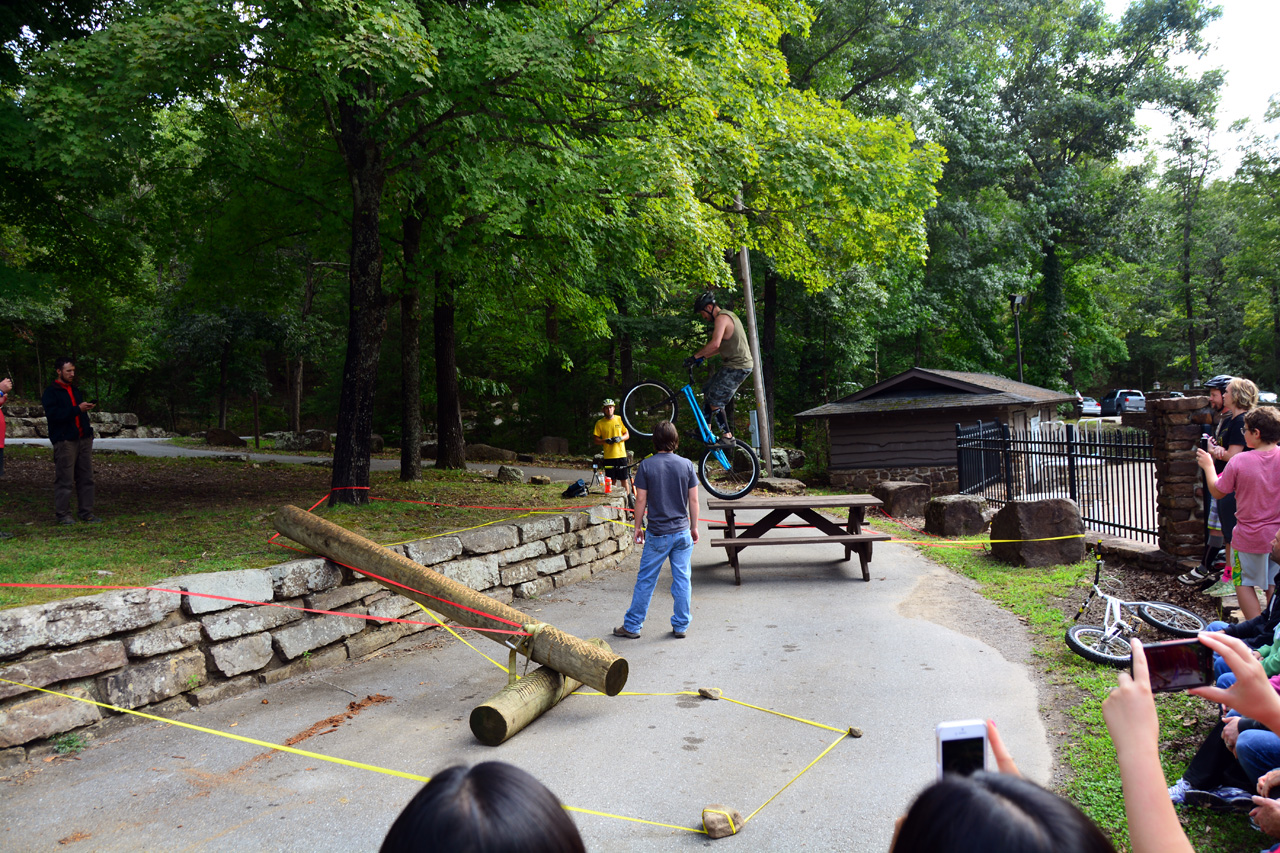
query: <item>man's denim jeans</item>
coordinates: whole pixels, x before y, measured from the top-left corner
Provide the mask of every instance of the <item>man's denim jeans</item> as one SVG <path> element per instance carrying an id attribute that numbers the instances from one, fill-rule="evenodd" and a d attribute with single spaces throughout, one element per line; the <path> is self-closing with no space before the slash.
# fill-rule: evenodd
<path id="1" fill-rule="evenodd" d="M 674 602 L 674 610 L 671 622 L 673 630 L 682 632 L 688 629 L 691 618 L 691 562 L 693 543 L 690 531 L 684 530 L 677 533 L 662 535 L 646 534 L 632 602 L 625 616 L 623 626 L 626 630 L 637 633 L 641 632 L 663 563 L 670 558 L 673 581 L 671 589 Z"/>

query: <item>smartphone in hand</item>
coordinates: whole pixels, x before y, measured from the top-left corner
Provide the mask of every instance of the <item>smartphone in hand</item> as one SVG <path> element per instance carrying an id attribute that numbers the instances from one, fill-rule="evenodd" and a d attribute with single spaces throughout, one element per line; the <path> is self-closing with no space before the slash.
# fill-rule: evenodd
<path id="1" fill-rule="evenodd" d="M 1213 668 L 1213 651 L 1195 638 L 1149 644 L 1143 647 L 1148 666 L 1151 688 L 1153 692 L 1175 692 L 1214 684 L 1216 680 Z"/>
<path id="2" fill-rule="evenodd" d="M 971 775 L 974 771 L 988 769 L 987 754 L 987 728 L 984 720 L 968 720 L 939 723 L 936 728 L 938 779 L 947 774 Z"/>

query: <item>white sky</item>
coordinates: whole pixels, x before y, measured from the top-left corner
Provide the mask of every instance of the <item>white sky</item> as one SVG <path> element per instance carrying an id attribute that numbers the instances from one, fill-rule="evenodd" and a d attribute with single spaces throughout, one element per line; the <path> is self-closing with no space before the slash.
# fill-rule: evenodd
<path id="1" fill-rule="evenodd" d="M 1204 61 L 1186 61 L 1187 68 L 1196 74 L 1210 68 L 1221 67 L 1227 72 L 1220 100 L 1214 146 L 1222 162 L 1218 174 L 1222 178 L 1230 176 L 1239 164 L 1241 157 L 1238 147 L 1250 137 L 1231 133 L 1229 126 L 1239 118 L 1248 118 L 1254 123 L 1254 134 L 1262 130 L 1263 117 L 1270 97 L 1280 92 L 1280 50 L 1275 42 L 1280 35 L 1280 0 L 1216 0 L 1222 11 L 1221 17 L 1207 28 L 1206 40 L 1213 45 Z M 1150 129 L 1147 136 L 1149 146 L 1158 146 L 1168 134 L 1170 126 L 1166 118 L 1155 111 L 1145 110 L 1139 114 L 1139 121 Z M 1105 0 L 1108 13 L 1118 21 L 1129 4 L 1128 0 Z"/>

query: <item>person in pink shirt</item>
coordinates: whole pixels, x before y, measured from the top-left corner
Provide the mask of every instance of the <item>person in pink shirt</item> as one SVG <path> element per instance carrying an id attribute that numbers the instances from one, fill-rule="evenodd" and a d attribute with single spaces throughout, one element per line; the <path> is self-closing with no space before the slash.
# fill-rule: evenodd
<path id="1" fill-rule="evenodd" d="M 1245 442 L 1252 452 L 1233 455 L 1220 475 L 1215 473 L 1212 456 L 1202 449 L 1197 451 L 1197 462 L 1204 472 L 1211 494 L 1218 499 L 1235 493 L 1237 522 L 1232 539 L 1233 565 L 1239 572 L 1238 590 L 1241 586 L 1265 588 L 1269 599 L 1273 591 L 1275 575 L 1280 566 L 1270 555 L 1271 542 L 1280 528 L 1280 451 L 1276 448 L 1280 439 L 1280 412 L 1271 407 L 1257 407 L 1245 414 Z M 1251 618 L 1243 604 L 1249 596 L 1240 596 L 1241 609 Z"/>

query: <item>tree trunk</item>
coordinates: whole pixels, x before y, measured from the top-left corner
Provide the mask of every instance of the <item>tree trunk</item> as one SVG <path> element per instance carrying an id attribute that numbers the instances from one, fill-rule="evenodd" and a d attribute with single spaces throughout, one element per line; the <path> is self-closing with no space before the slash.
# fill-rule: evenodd
<path id="1" fill-rule="evenodd" d="M 347 346 L 338 413 L 330 505 L 341 503 L 364 505 L 368 502 L 373 405 L 380 348 L 386 320 L 386 299 L 382 289 L 382 250 L 380 238 L 380 208 L 386 177 L 386 165 L 381 146 L 371 137 L 366 109 L 351 97 L 338 101 L 341 143 L 352 191 L 352 207 L 349 279 L 349 318 Z"/>
<path id="2" fill-rule="evenodd" d="M 760 345 L 762 361 L 762 376 L 766 391 L 767 409 L 767 416 L 771 429 L 776 420 L 776 349 L 778 280 L 777 274 L 769 264 L 765 264 L 763 301 L 760 331 Z"/>
<path id="3" fill-rule="evenodd" d="M 455 323 L 455 294 L 453 282 L 444 275 L 437 273 L 434 303 L 434 350 L 436 366 L 437 410 L 437 469 L 465 469 L 466 465 L 456 355 Z"/>
<path id="4" fill-rule="evenodd" d="M 219 390 L 218 413 L 218 427 L 223 430 L 227 429 L 229 369 L 229 364 L 231 353 L 231 344 L 229 340 L 224 341 L 219 363 Z"/>
<path id="5" fill-rule="evenodd" d="M 1187 322 L 1187 331 L 1190 361 L 1189 385 L 1194 388 L 1199 386 L 1198 356 L 1196 338 L 1192 283 L 1191 257 L 1192 231 L 1192 212 L 1189 207 L 1184 214 L 1180 267 Z"/>
<path id="6" fill-rule="evenodd" d="M 404 241 L 403 248 L 406 291 L 401 297 L 401 360 L 402 400 L 400 470 L 400 481 L 414 481 L 420 479 L 422 431 L 420 357 L 420 296 L 418 285 L 417 263 L 422 227 L 422 218 L 411 214 L 404 218 Z"/>

